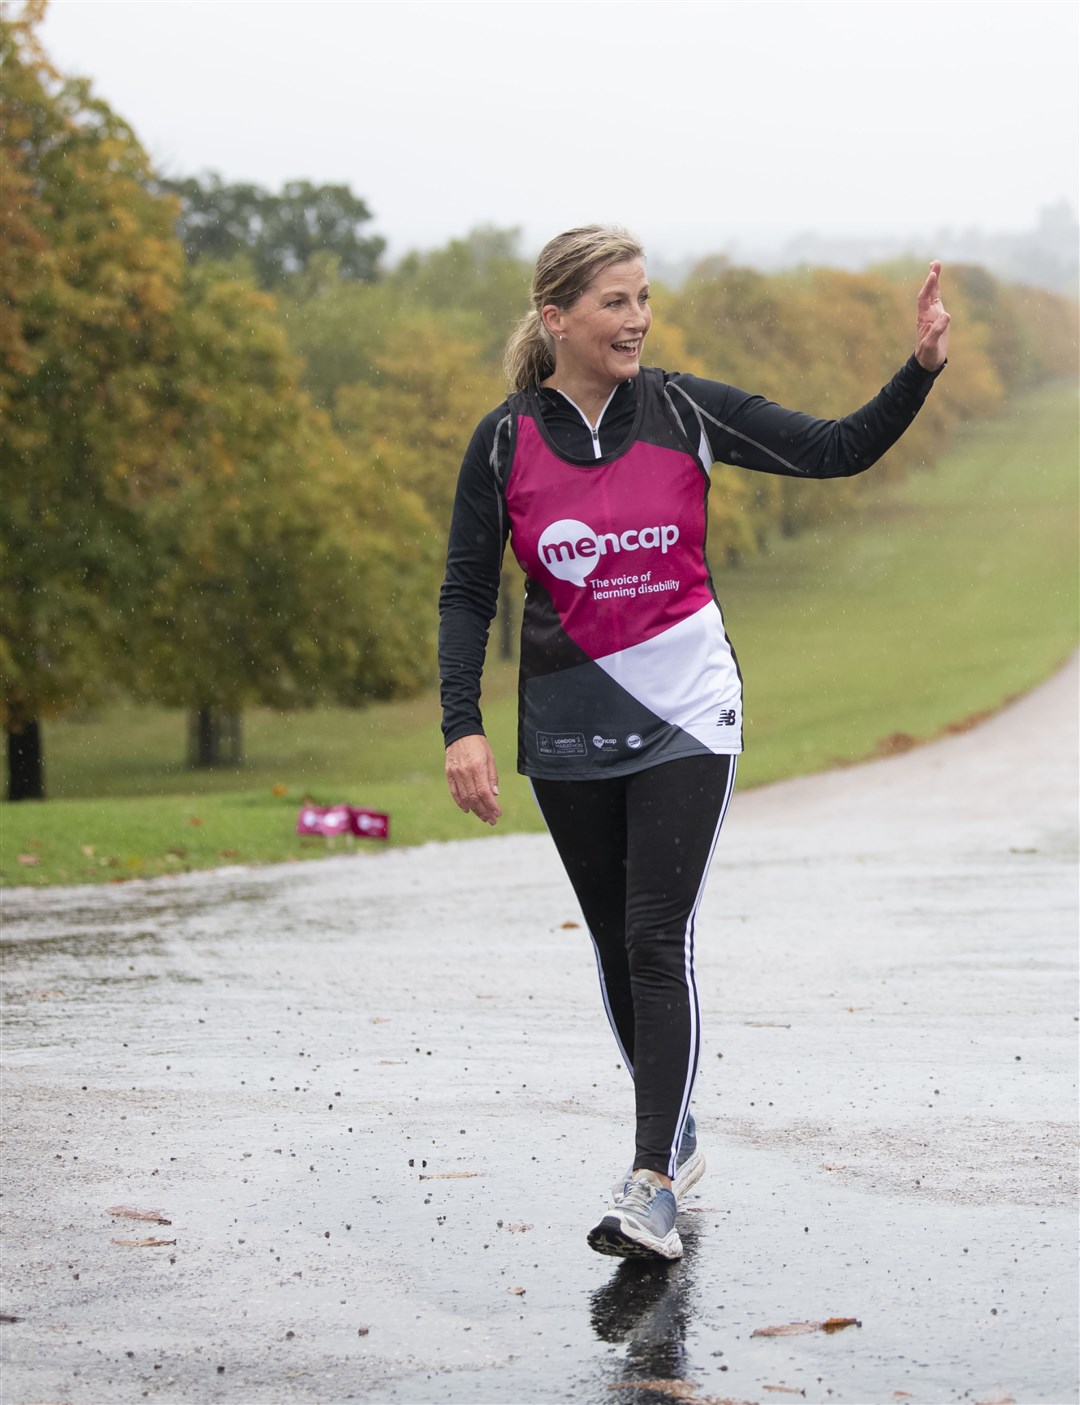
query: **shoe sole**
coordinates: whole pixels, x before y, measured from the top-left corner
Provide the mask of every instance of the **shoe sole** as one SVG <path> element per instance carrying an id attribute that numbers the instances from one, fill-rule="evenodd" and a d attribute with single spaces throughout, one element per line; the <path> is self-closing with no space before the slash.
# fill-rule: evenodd
<path id="1" fill-rule="evenodd" d="M 664 1259 L 673 1260 L 682 1256 L 683 1248 L 678 1232 L 674 1228 L 662 1239 L 631 1232 L 617 1215 L 607 1215 L 587 1234 L 587 1242 L 594 1251 L 605 1255 L 626 1258 Z"/>

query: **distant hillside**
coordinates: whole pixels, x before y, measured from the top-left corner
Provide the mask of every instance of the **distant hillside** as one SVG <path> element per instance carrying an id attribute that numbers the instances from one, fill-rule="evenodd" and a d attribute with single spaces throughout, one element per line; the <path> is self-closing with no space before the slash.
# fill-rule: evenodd
<path id="1" fill-rule="evenodd" d="M 778 248 L 757 248 L 746 243 L 724 251 L 733 264 L 771 271 L 799 266 L 834 267 L 858 272 L 882 262 L 908 257 L 979 264 L 1006 282 L 1031 285 L 1080 299 L 1080 224 L 1075 211 L 1066 200 L 1043 210 L 1034 229 L 1021 233 L 1001 234 L 986 233 L 978 229 L 956 230 L 946 228 L 925 236 L 861 237 L 824 236 L 808 232 L 796 236 Z M 649 259 L 654 277 L 672 286 L 679 286 L 699 260 L 695 257 L 668 261 L 662 257 Z"/>

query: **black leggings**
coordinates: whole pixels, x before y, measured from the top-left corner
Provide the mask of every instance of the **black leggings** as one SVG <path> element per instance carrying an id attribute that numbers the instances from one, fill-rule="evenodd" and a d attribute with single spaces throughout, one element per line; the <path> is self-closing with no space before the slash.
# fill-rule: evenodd
<path id="1" fill-rule="evenodd" d="M 699 1058 L 699 1010 L 694 971 L 694 923 L 713 851 L 734 785 L 736 757 L 707 755 L 665 762 L 630 776 L 592 781 L 533 780 L 534 793 L 581 906 L 595 948 L 605 1006 L 614 1034 L 635 1084 L 637 1134 L 634 1166 L 673 1176 L 678 1145 L 688 1111 Z"/>

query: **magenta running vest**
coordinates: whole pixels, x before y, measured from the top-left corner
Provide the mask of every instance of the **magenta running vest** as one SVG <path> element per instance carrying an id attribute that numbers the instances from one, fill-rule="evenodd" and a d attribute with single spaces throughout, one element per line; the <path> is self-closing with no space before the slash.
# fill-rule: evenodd
<path id="1" fill-rule="evenodd" d="M 547 437 L 536 393 L 528 390 L 510 397 L 516 429 L 505 487 L 512 548 L 527 577 L 522 636 L 519 711 L 519 770 L 532 777 L 574 780 L 623 775 L 668 760 L 707 753 L 730 754 L 742 751 L 741 681 L 705 560 L 707 471 L 691 449 L 664 398 L 662 373 L 645 367 L 640 371 L 637 417 L 628 442 L 600 459 L 578 460 L 559 455 Z"/>

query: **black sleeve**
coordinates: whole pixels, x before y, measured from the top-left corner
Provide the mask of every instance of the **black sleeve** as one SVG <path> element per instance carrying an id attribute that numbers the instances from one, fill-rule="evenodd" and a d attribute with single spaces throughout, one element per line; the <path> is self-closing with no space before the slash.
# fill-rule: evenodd
<path id="1" fill-rule="evenodd" d="M 736 388 L 683 373 L 666 376 L 667 392 L 693 444 L 698 445 L 703 430 L 714 461 L 780 475 L 815 478 L 851 476 L 869 468 L 899 439 L 917 414 L 939 372 L 927 372 L 912 356 L 885 387 L 861 408 L 839 420 L 823 420 L 785 408 Z"/>
<path id="2" fill-rule="evenodd" d="M 439 661 L 443 716 L 443 732 L 446 745 L 464 736 L 484 733 L 479 705 L 481 679 L 490 623 L 496 612 L 504 548 L 508 533 L 503 492 L 494 461 L 495 443 L 505 450 L 509 430 L 508 407 L 504 404 L 483 419 L 472 437 L 461 466 L 450 528 L 445 576 L 440 593 Z"/>

